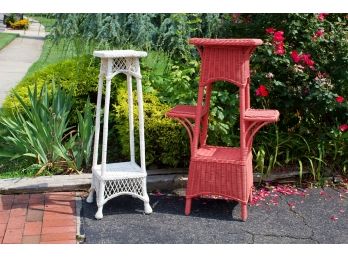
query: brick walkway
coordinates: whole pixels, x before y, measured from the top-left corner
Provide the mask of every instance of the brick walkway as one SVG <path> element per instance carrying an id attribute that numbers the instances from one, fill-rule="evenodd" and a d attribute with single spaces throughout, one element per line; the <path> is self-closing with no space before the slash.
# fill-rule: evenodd
<path id="1" fill-rule="evenodd" d="M 53 192 L 55 193 L 35 194 L 7 195 L 0 195 L 0 243 L 5 244 L 19 244 L 40 243 L 57 244 L 61 243 L 66 244 L 76 244 L 76 206 L 75 199 L 76 193 L 72 192 Z"/>

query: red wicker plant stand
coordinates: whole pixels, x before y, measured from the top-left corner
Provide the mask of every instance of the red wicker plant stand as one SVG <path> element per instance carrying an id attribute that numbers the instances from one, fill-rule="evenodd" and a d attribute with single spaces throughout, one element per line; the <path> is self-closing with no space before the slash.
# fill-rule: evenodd
<path id="1" fill-rule="evenodd" d="M 252 145 L 254 136 L 260 128 L 279 119 L 279 112 L 275 110 L 264 110 L 250 109 L 250 75 L 249 62 L 252 53 L 257 46 L 262 44 L 262 40 L 256 39 L 214 39 L 192 38 L 189 43 L 194 44 L 199 52 L 201 59 L 201 66 L 197 106 L 179 105 L 168 111 L 167 116 L 176 119 L 186 128 L 190 140 L 191 152 L 188 181 L 186 192 L 186 199 L 185 214 L 190 215 L 192 198 L 201 196 L 216 197 L 237 201 L 241 203 L 241 217 L 244 222 L 247 218 L 247 203 L 252 197 L 253 176 L 252 159 Z M 211 93 L 213 89 L 213 84 L 217 81 L 226 81 L 239 87 L 240 131 L 240 147 L 229 147 L 211 146 L 206 144 Z"/>

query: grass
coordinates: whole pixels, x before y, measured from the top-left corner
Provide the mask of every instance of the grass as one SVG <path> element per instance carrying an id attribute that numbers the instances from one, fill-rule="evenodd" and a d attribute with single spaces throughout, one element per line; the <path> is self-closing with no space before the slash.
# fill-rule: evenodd
<path id="1" fill-rule="evenodd" d="M 0 50 L 7 46 L 10 43 L 17 37 L 19 36 L 19 34 L 11 33 L 7 33 L 1 32 L 0 35 Z"/>
<path id="2" fill-rule="evenodd" d="M 48 36 L 45 40 L 43 47 L 42 52 L 38 60 L 30 67 L 25 76 L 26 77 L 30 75 L 44 67 L 50 64 L 53 64 L 88 52 L 84 48 L 83 42 L 81 42 L 81 46 L 78 46 L 68 43 L 68 41 L 63 39 L 58 43 L 52 41 Z M 49 16 L 44 14 L 38 15 L 40 14 L 32 14 L 34 15 L 27 14 L 27 16 L 31 18 L 36 20 L 45 26 L 46 32 L 50 30 L 55 21 L 55 18 L 49 18 Z M 80 49 L 84 49 L 80 51 L 78 55 L 76 49 Z"/>
<path id="3" fill-rule="evenodd" d="M 51 28 L 55 22 L 55 20 L 54 18 L 50 18 L 46 15 L 45 14 L 39 15 L 32 15 L 28 14 L 27 16 L 32 19 L 36 20 L 45 27 L 45 31 L 48 32 L 52 29 Z"/>
<path id="4" fill-rule="evenodd" d="M 51 64 L 59 62 L 69 58 L 76 57 L 76 54 L 74 49 L 72 45 L 68 45 L 63 39 L 60 43 L 56 44 L 51 40 L 50 39 L 46 39 L 44 43 L 42 52 L 39 58 L 29 69 L 26 74 L 24 78 L 30 75 L 48 65 Z"/>
<path id="5" fill-rule="evenodd" d="M 24 158 L 15 160 L 10 160 L 7 158 L 0 158 L 0 179 L 12 178 L 25 177 L 34 177 L 37 170 L 33 164 L 33 160 L 28 158 L 28 159 Z"/>

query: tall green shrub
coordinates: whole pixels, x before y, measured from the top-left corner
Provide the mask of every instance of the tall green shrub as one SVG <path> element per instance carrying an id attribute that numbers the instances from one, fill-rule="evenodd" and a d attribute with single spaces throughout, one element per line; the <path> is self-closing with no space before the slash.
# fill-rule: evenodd
<path id="1" fill-rule="evenodd" d="M 149 166 L 154 166 L 159 167 L 168 165 L 172 167 L 187 165 L 189 152 L 188 147 L 188 139 L 185 131 L 179 124 L 165 117 L 165 113 L 171 108 L 168 105 L 161 103 L 158 98 L 154 93 L 145 93 L 143 97 L 144 101 L 145 138 L 146 158 L 146 164 Z M 117 104 L 113 106 L 114 110 L 112 116 L 119 139 L 122 154 L 127 158 L 130 154 L 129 141 L 128 109 L 127 98 L 128 96 L 126 91 L 123 88 L 118 90 L 117 100 Z M 134 109 L 135 131 L 138 131 L 138 109 L 135 101 Z M 136 156 L 139 156 L 139 136 L 135 133 Z M 136 99 L 136 94 L 134 91 L 134 95 L 133 99 Z"/>

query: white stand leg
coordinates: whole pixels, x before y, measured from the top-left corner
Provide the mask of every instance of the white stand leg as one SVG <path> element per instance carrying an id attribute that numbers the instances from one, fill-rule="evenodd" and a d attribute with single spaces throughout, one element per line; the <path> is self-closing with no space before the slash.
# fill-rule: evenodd
<path id="1" fill-rule="evenodd" d="M 149 200 L 145 201 L 144 202 L 144 210 L 145 214 L 151 214 L 153 212 L 151 207 L 149 203 Z"/>
<path id="2" fill-rule="evenodd" d="M 99 220 L 103 218 L 103 205 L 99 206 L 98 205 L 98 210 L 95 215 L 95 217 L 98 221 Z"/>
<path id="3" fill-rule="evenodd" d="M 144 206 L 144 210 L 145 214 L 151 214 L 153 211 L 149 203 L 149 197 L 147 193 L 146 179 L 143 179 L 142 183 L 143 189 Z"/>
<path id="4" fill-rule="evenodd" d="M 93 203 L 94 199 L 94 194 L 95 190 L 94 187 L 91 187 L 89 190 L 89 194 L 86 200 L 87 203 Z"/>
<path id="5" fill-rule="evenodd" d="M 104 181 L 100 181 L 99 186 L 99 190 L 97 192 L 97 203 L 98 209 L 95 215 L 95 218 L 98 219 L 102 219 L 103 217 L 103 213 L 104 197 L 105 183 Z"/>

